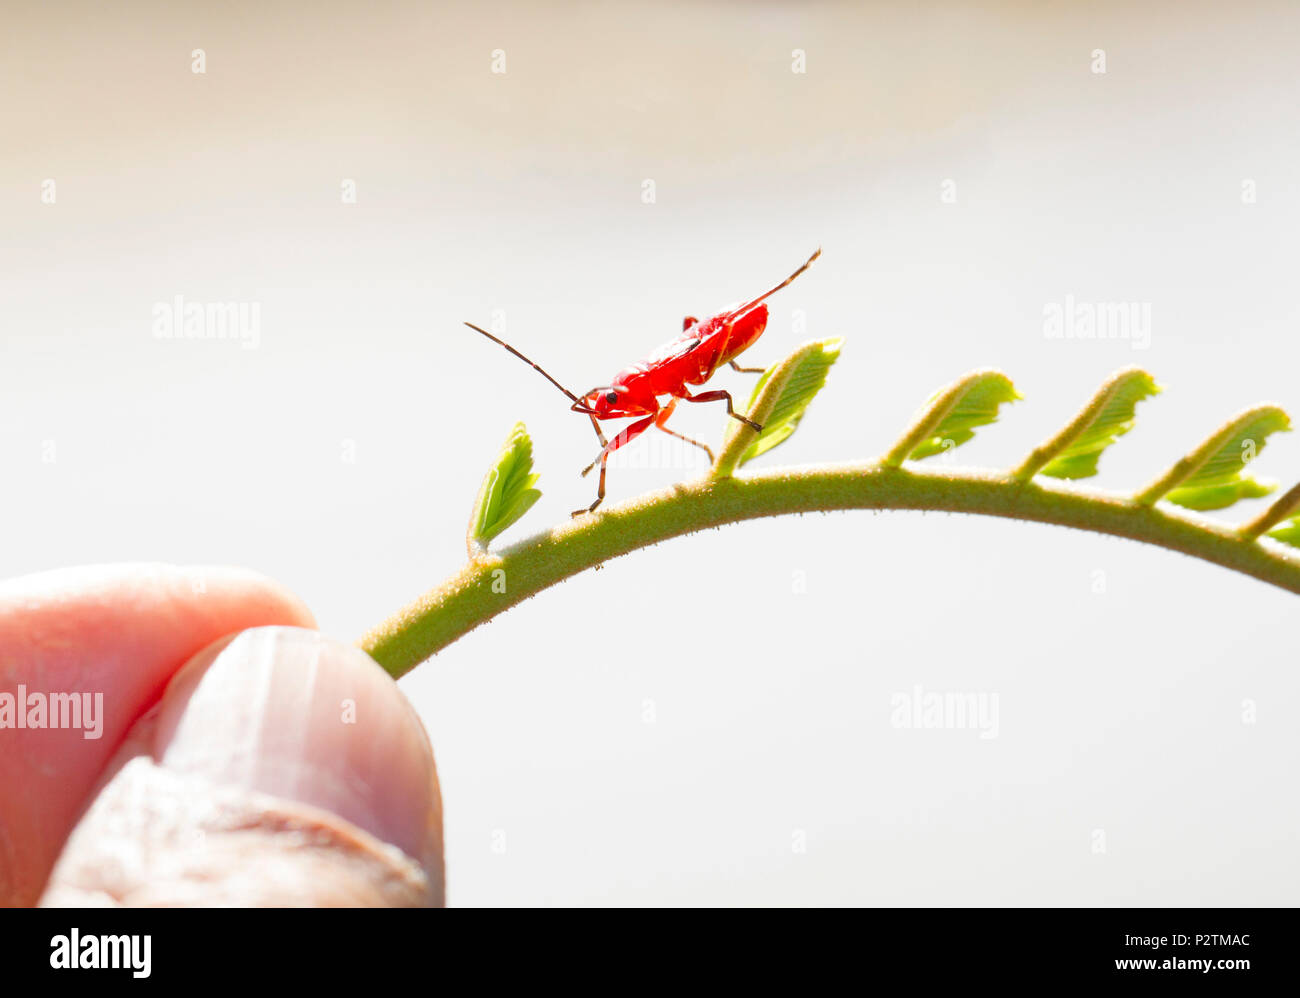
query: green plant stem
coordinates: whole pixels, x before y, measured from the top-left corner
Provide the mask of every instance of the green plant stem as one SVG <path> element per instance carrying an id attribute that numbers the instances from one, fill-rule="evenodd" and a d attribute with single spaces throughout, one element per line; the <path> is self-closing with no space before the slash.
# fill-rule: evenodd
<path id="1" fill-rule="evenodd" d="M 1247 539 L 1254 539 L 1275 527 L 1300 509 L 1300 483 L 1298 483 L 1256 518 L 1242 525 L 1239 529 L 1240 536 Z"/>
<path id="2" fill-rule="evenodd" d="M 759 517 L 808 512 L 855 509 L 911 509 L 981 514 L 1063 525 L 1147 542 L 1227 567 L 1300 594 L 1300 557 L 1243 537 L 1230 525 L 1216 523 L 1169 508 L 1142 505 L 1129 498 L 1050 482 L 1017 482 L 1006 473 L 951 472 L 885 467 L 878 462 L 776 470 L 739 478 L 708 477 L 652 493 L 574 520 L 499 551 L 477 557 L 441 585 L 422 596 L 361 638 L 360 645 L 394 676 L 400 676 L 453 641 L 512 606 L 577 573 L 634 550 L 695 531 Z"/>

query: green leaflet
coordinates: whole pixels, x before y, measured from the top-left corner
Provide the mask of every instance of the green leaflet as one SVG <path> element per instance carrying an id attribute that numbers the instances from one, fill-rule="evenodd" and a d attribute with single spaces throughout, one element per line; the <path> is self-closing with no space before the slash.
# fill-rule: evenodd
<path id="1" fill-rule="evenodd" d="M 1274 432 L 1291 430 L 1290 421 L 1285 412 L 1274 406 L 1263 406 L 1245 413 L 1234 421 L 1231 433 L 1225 435 L 1217 448 L 1195 472 L 1181 483 L 1182 488 L 1211 484 L 1238 477 L 1245 464 L 1263 449 L 1267 437 Z"/>
<path id="2" fill-rule="evenodd" d="M 764 428 L 743 450 L 736 461 L 738 467 L 776 447 L 792 435 L 812 400 L 824 386 L 830 368 L 838 358 L 843 339 L 832 339 L 805 344 L 784 360 L 772 366 L 760 376 L 745 411 Z M 729 418 L 729 441 L 739 433 L 753 431 Z"/>
<path id="3" fill-rule="evenodd" d="M 1136 404 L 1160 392 L 1160 388 L 1148 372 L 1134 368 L 1119 372 L 1108 381 L 1074 421 L 1043 449 L 1054 457 L 1036 473 L 1051 477 L 1070 480 L 1091 477 L 1097 474 L 1099 459 L 1103 451 L 1134 426 Z"/>
<path id="4" fill-rule="evenodd" d="M 999 370 L 981 370 L 967 375 L 932 395 L 921 413 L 908 431 L 885 458 L 885 465 L 896 466 L 906 459 L 918 460 L 943 452 L 966 442 L 972 438 L 976 428 L 996 422 L 1001 405 L 1021 399 L 1009 378 Z"/>
<path id="5" fill-rule="evenodd" d="M 1265 404 L 1246 411 L 1231 420 L 1190 455 L 1179 462 L 1139 497 L 1139 501 L 1150 502 L 1163 497 L 1186 508 L 1201 511 L 1225 508 L 1243 498 L 1259 498 L 1273 491 L 1276 484 L 1242 476 L 1246 464 L 1257 456 L 1272 433 L 1291 429 L 1287 413 L 1275 406 Z"/>
<path id="6" fill-rule="evenodd" d="M 515 424 L 480 489 L 471 516 L 467 541 L 471 559 L 477 551 L 483 551 L 490 541 L 522 517 L 542 495 L 534 486 L 540 476 L 532 473 L 532 444 L 524 423 Z"/>
<path id="7" fill-rule="evenodd" d="M 1285 521 L 1275 529 L 1269 531 L 1264 535 L 1296 547 L 1300 547 L 1300 516 Z"/>
<path id="8" fill-rule="evenodd" d="M 1273 492 L 1277 487 L 1275 482 L 1250 478 L 1239 478 L 1234 481 L 1192 488 L 1181 488 L 1172 490 L 1164 498 L 1186 508 L 1199 511 L 1207 511 L 1225 508 L 1242 499 L 1261 498 Z"/>

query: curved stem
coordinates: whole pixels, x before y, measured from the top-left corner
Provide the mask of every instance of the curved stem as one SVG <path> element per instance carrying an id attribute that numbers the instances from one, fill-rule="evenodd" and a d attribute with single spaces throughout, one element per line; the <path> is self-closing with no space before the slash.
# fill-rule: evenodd
<path id="1" fill-rule="evenodd" d="M 1238 531 L 1242 537 L 1253 540 L 1277 526 L 1300 509 L 1300 484 L 1299 482 L 1257 517 L 1241 526 Z"/>
<path id="2" fill-rule="evenodd" d="M 443 583 L 365 635 L 358 643 L 392 675 L 400 676 L 448 644 L 508 608 L 581 571 L 641 547 L 703 529 L 764 516 L 849 509 L 912 509 L 972 513 L 1058 524 L 1133 539 L 1178 551 L 1252 576 L 1300 594 L 1300 557 L 1242 536 L 1237 529 L 1166 508 L 1144 506 L 1127 497 L 1081 490 L 1054 482 L 1017 482 L 1007 474 L 968 471 L 946 472 L 887 467 L 877 462 L 779 470 L 738 478 L 704 478 L 624 502 L 595 515 L 581 517 L 492 554 L 480 555 Z"/>

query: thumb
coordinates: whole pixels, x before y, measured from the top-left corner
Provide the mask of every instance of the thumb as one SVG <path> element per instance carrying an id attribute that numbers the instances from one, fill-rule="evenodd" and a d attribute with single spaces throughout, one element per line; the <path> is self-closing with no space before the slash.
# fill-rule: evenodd
<path id="1" fill-rule="evenodd" d="M 440 796 L 431 748 L 418 717 L 392 679 L 362 651 L 303 629 L 265 626 L 228 637 L 197 654 L 171 680 L 158 705 L 137 723 L 105 775 L 56 866 L 41 902 L 46 905 L 274 905 L 441 905 L 444 893 Z"/>

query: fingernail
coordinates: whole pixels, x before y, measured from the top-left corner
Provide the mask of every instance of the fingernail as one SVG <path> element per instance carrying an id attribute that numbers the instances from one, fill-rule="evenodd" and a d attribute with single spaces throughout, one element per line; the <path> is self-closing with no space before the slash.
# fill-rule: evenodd
<path id="1" fill-rule="evenodd" d="M 423 725 L 393 680 L 365 652 L 312 631 L 282 626 L 246 630 L 199 653 L 173 678 L 160 704 L 153 755 L 168 769 L 326 809 L 402 850 L 429 869 L 441 868 L 441 805 L 433 756 Z"/>

